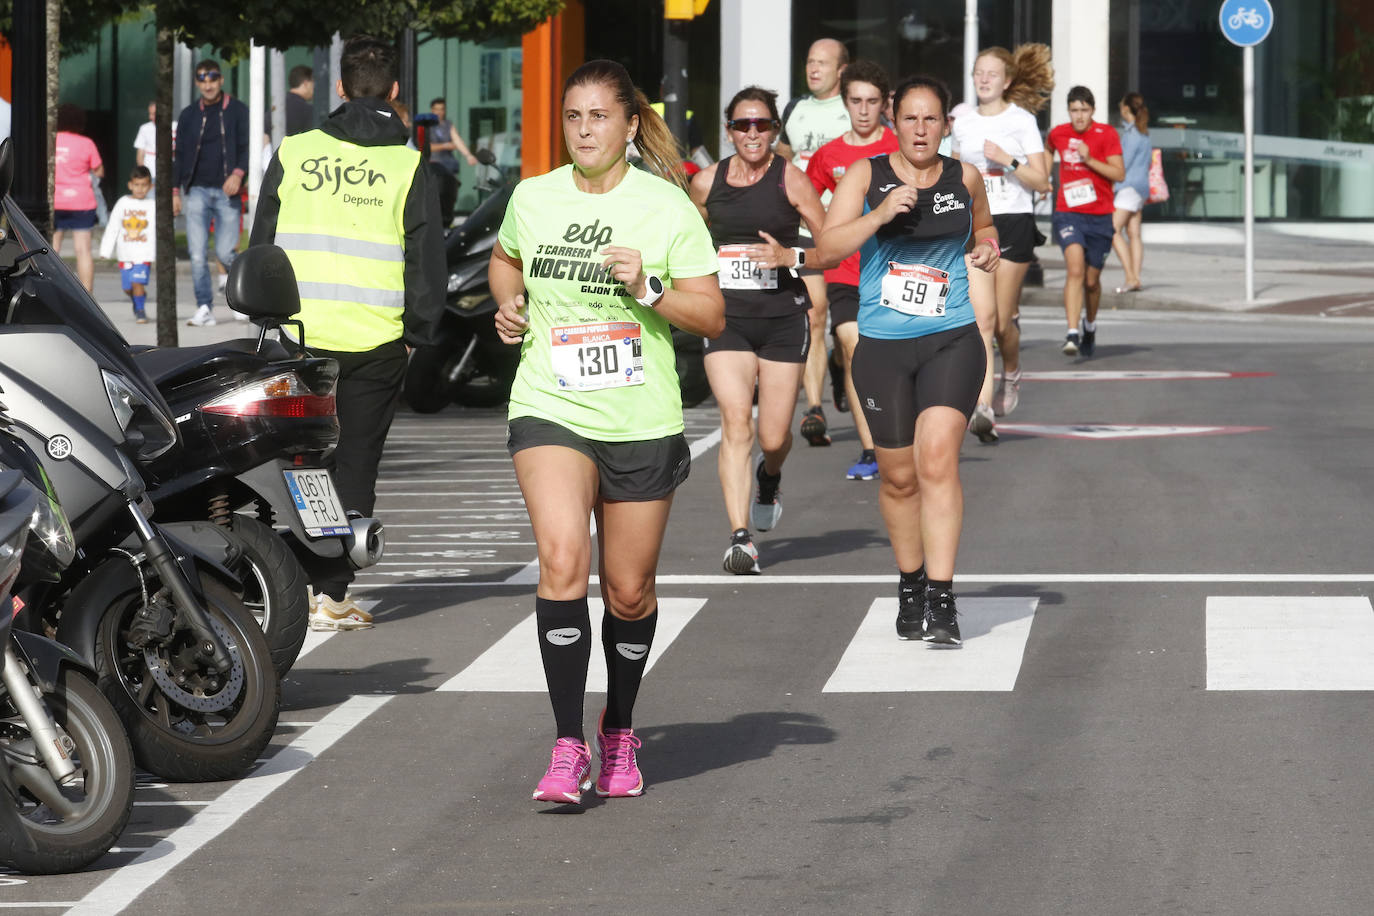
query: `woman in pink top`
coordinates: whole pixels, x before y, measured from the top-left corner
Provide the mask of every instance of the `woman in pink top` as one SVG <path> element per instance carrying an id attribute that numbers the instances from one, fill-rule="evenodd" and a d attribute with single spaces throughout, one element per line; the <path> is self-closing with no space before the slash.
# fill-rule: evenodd
<path id="1" fill-rule="evenodd" d="M 103 163 L 94 143 L 80 132 L 85 128 L 85 112 L 81 107 L 70 103 L 59 106 L 57 120 L 54 196 L 54 219 L 53 250 L 60 255 L 64 231 L 72 230 L 79 279 L 88 292 L 92 292 L 94 272 L 92 252 L 92 230 L 96 223 L 96 202 L 90 174 L 103 178 Z"/>

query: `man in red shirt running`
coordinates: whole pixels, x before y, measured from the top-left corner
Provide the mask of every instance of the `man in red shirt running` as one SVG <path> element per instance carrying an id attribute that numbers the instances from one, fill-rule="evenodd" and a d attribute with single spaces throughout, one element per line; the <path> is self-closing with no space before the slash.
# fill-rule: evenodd
<path id="1" fill-rule="evenodd" d="M 1100 301 L 1100 274 L 1111 246 L 1114 232 L 1111 219 L 1114 208 L 1113 182 L 1124 180 L 1125 171 L 1119 135 L 1112 126 L 1091 120 L 1096 106 L 1090 89 L 1077 85 L 1068 92 L 1069 121 L 1050 130 L 1049 145 L 1059 159 L 1059 182 L 1051 230 L 1065 257 L 1066 273 L 1064 295 L 1067 331 L 1062 350 L 1065 355 L 1092 357 L 1095 347 L 1096 317 Z M 1079 320 L 1086 297 L 1087 312 L 1080 339 Z"/>
<path id="2" fill-rule="evenodd" d="M 883 69 L 873 62 L 858 60 L 848 65 L 840 77 L 840 92 L 851 123 L 850 129 L 815 152 L 808 163 L 807 173 L 818 193 L 833 192 L 848 166 L 859 160 L 897 151 L 897 136 L 881 122 L 889 91 L 889 81 Z M 856 252 L 837 267 L 824 272 L 832 331 L 842 354 L 846 392 L 850 405 L 857 405 L 851 412 L 862 450 L 859 460 L 846 472 L 849 480 L 870 480 L 879 476 L 873 441 L 855 391 L 851 371 L 851 359 L 859 338 L 857 321 L 860 254 Z"/>

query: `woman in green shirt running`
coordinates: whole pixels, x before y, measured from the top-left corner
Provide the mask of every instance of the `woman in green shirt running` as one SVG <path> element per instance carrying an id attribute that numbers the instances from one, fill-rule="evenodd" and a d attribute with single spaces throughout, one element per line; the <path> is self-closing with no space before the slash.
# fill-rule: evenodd
<path id="1" fill-rule="evenodd" d="M 601 763 L 595 789 L 600 796 L 639 796 L 645 786 L 636 762 L 631 713 L 650 650 L 656 622 L 655 568 L 675 488 L 687 477 L 689 465 L 669 323 L 707 338 L 720 335 L 724 324 L 716 253 L 701 217 L 686 195 L 675 140 L 620 64 L 602 60 L 582 64 L 563 85 L 563 132 L 572 164 L 517 185 L 490 261 L 490 284 L 499 307 L 495 326 L 505 342 L 522 344 L 521 361 L 510 399 L 510 448 L 538 548 L 540 569 L 536 600 L 538 639 L 558 733 L 550 764 L 534 793 L 534 800 L 576 804 L 590 784 L 590 753 L 583 734 L 583 701 L 592 645 L 587 593 L 592 552 L 589 518 L 595 516 L 601 593 L 605 606 L 601 635 L 608 671 L 608 700 L 596 730 Z M 631 141 L 657 176 L 629 167 L 625 149 Z"/>

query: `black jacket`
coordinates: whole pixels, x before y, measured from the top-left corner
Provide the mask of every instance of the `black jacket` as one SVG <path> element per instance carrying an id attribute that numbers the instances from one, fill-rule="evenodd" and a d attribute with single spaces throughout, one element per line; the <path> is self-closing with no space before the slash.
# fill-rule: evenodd
<path id="1" fill-rule="evenodd" d="M 216 106 L 221 108 L 222 122 L 221 136 L 223 159 L 223 174 L 220 178 L 220 184 L 236 170 L 244 177 L 249 166 L 249 111 L 245 104 L 223 92 Z M 185 191 L 194 177 L 195 167 L 201 151 L 201 133 L 204 121 L 204 102 L 198 99 L 180 112 L 177 125 L 174 161 L 174 185 Z"/>
<path id="2" fill-rule="evenodd" d="M 447 282 L 447 269 L 437 194 L 430 186 L 427 165 L 421 160 L 417 165 L 403 209 L 405 306 L 403 318 L 405 343 L 415 346 L 437 343 L 439 323 L 444 311 Z M 363 98 L 344 102 L 318 129 L 332 137 L 362 146 L 405 145 L 409 135 L 399 117 L 387 102 L 374 98 Z M 270 244 L 274 241 L 281 204 L 279 189 L 284 175 L 278 154 L 274 153 L 261 186 L 249 244 Z"/>

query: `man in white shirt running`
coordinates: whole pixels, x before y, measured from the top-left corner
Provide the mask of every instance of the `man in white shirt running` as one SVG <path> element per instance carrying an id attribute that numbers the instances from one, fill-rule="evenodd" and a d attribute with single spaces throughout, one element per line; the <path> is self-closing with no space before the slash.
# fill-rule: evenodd
<path id="1" fill-rule="evenodd" d="M 783 111 L 783 128 L 777 148 L 778 154 L 790 159 L 805 173 L 812 154 L 850 128 L 850 118 L 839 89 L 841 72 L 849 61 L 848 50 L 839 40 L 824 38 L 814 42 L 809 49 L 805 68 L 809 94 L 792 100 Z M 801 435 L 813 446 L 830 445 L 821 399 L 828 359 L 826 344 L 828 302 L 824 277 L 819 270 L 804 270 L 803 277 L 811 300 L 810 321 L 811 343 L 803 376 L 803 385 L 807 406 L 800 428 Z M 809 235 L 803 229 L 800 244 L 809 245 Z M 830 194 L 822 196 L 822 203 L 828 205 Z"/>

